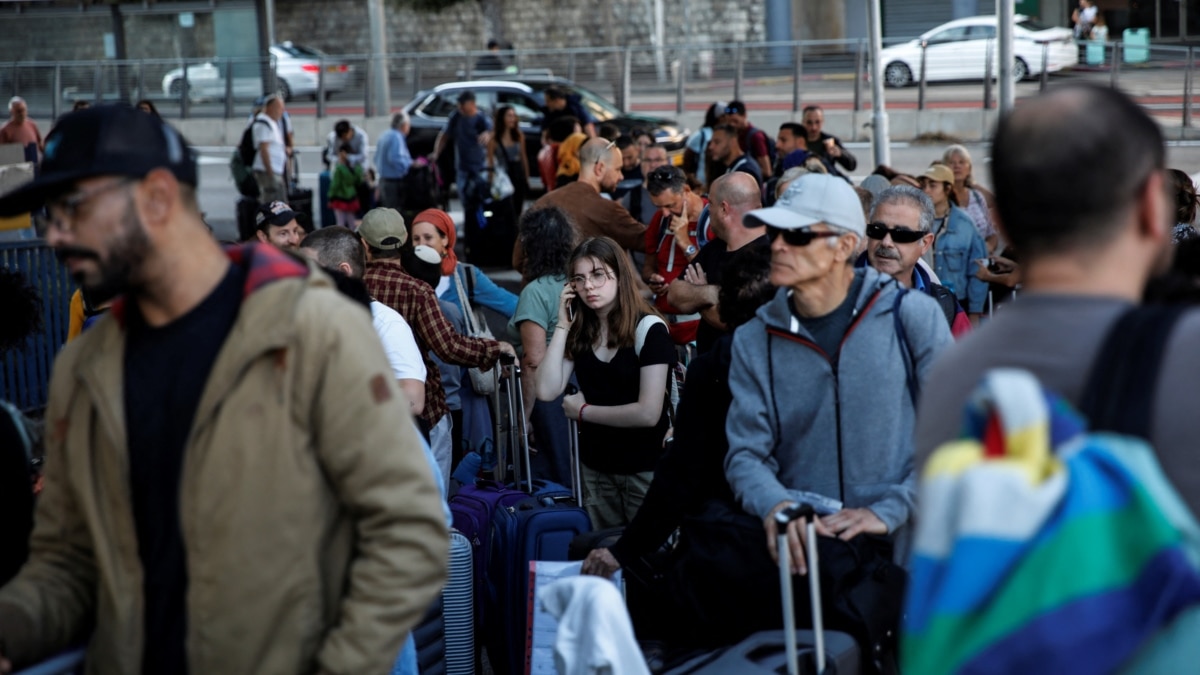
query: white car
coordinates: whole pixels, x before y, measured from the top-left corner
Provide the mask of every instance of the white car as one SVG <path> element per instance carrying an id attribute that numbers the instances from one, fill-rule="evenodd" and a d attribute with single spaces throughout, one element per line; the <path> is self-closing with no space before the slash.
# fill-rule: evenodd
<path id="1" fill-rule="evenodd" d="M 325 71 L 324 82 L 326 97 L 346 89 L 353 67 L 328 57 L 321 51 L 287 42 L 272 46 L 269 51 L 272 63 L 275 67 L 278 92 L 287 100 L 300 95 L 316 96 L 319 88 L 319 76 L 322 66 Z M 189 66 L 187 72 L 187 85 L 191 99 L 223 98 L 226 90 L 224 63 L 206 62 Z M 235 98 L 255 98 L 263 93 L 262 79 L 257 64 L 237 62 L 233 66 L 234 72 L 232 92 Z M 184 85 L 182 67 L 167 72 L 162 81 L 162 92 L 169 97 L 178 98 Z"/>
<path id="2" fill-rule="evenodd" d="M 904 88 L 920 79 L 922 46 L 925 50 L 925 81 L 966 80 L 984 80 L 988 49 L 992 52 L 993 76 L 998 72 L 997 18 L 992 15 L 959 19 L 941 25 L 908 42 L 885 48 L 880 52 L 886 85 Z M 1042 73 L 1043 50 L 1046 49 L 1046 71 L 1055 72 L 1077 65 L 1079 53 L 1071 29 L 1057 27 L 1046 27 L 1026 16 L 1016 14 L 1013 34 L 1015 60 L 1013 66 L 1013 77 L 1018 81 Z"/>

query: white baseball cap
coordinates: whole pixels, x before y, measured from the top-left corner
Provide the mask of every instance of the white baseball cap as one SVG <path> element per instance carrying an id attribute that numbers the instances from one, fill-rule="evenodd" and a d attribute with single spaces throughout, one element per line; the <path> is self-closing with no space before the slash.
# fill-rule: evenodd
<path id="1" fill-rule="evenodd" d="M 747 227 L 769 226 L 789 230 L 799 229 L 821 223 L 840 228 L 865 236 L 866 224 L 861 201 L 858 195 L 846 180 L 836 176 L 825 174 L 806 174 L 794 180 L 772 207 L 750 211 L 742 219 Z"/>

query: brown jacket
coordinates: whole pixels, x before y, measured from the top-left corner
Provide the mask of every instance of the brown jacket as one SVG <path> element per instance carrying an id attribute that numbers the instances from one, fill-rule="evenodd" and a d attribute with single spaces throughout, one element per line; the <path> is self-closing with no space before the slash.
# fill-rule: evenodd
<path id="1" fill-rule="evenodd" d="M 616 241 L 622 248 L 634 251 L 643 251 L 645 247 L 644 239 L 646 226 L 638 221 L 621 205 L 600 195 L 593 187 L 584 183 L 574 182 L 549 192 L 534 203 L 532 210 L 556 205 L 566 213 L 575 227 L 577 243 L 590 237 L 607 236 Z M 513 263 L 514 269 L 523 272 L 525 255 L 519 238 L 514 246 Z"/>
<path id="2" fill-rule="evenodd" d="M 444 581 L 448 537 L 438 491 L 419 439 L 366 310 L 342 298 L 324 274 L 262 247 L 240 249 L 257 287 L 248 290 L 236 322 L 213 367 L 195 415 L 181 478 L 179 511 L 188 571 L 186 652 L 191 673 L 388 673 L 407 632 L 416 624 Z M 143 649 L 142 574 L 132 514 L 122 381 L 125 336 L 119 308 L 62 351 L 54 367 L 49 400 L 45 486 L 38 507 L 29 561 L 14 580 L 0 591 L 0 639 L 17 667 L 49 656 L 93 630 L 87 651 L 89 673 L 140 673 Z"/>

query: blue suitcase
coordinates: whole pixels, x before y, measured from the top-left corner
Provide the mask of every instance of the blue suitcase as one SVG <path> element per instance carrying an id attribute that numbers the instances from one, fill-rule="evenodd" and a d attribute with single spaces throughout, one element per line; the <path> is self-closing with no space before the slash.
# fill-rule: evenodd
<path id="1" fill-rule="evenodd" d="M 329 190 L 331 182 L 331 173 L 327 170 L 320 173 L 318 179 L 319 204 L 320 220 L 320 227 L 328 227 L 333 225 L 337 222 L 329 201 Z"/>

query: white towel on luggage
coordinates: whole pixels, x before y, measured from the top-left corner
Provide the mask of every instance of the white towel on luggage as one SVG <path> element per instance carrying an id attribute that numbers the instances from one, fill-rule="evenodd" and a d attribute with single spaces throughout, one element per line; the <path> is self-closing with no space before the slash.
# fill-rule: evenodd
<path id="1" fill-rule="evenodd" d="M 611 581 L 592 576 L 579 576 L 559 580 L 543 588 L 538 595 L 539 601 L 559 622 L 554 651 L 556 667 L 560 675 L 650 675 L 635 638 L 631 622 L 619 590 Z"/>

